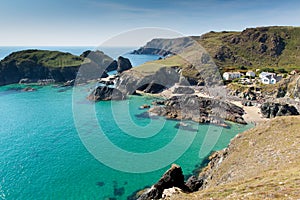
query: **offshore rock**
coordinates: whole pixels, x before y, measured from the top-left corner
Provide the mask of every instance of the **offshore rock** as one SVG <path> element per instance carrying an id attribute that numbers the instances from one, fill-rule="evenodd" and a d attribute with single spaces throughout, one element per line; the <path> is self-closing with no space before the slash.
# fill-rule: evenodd
<path id="1" fill-rule="evenodd" d="M 117 71 L 118 73 L 122 73 L 124 71 L 128 70 L 132 68 L 132 65 L 129 59 L 127 58 L 125 58 L 121 56 L 119 58 L 118 56 L 118 60 L 117 62 L 118 66 L 117 67 Z"/>

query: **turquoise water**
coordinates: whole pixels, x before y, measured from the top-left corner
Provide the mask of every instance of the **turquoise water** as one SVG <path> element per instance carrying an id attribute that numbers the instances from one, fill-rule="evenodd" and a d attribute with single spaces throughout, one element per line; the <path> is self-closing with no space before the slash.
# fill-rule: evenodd
<path id="1" fill-rule="evenodd" d="M 149 104 L 153 101 L 152 97 L 133 96 L 125 101 L 99 102 L 95 104 L 88 102 L 85 98 L 91 85 L 75 88 L 58 88 L 51 86 L 40 87 L 34 86 L 38 91 L 32 92 L 21 92 L 19 84 L 0 87 L 0 199 L 101 199 L 125 199 L 135 191 L 155 183 L 173 162 L 181 165 L 185 175 L 190 175 L 210 152 L 224 148 L 236 134 L 248 129 L 252 126 L 247 126 L 232 124 L 230 129 L 223 129 L 219 127 L 206 125 L 198 125 L 189 121 L 193 127 L 198 130 L 194 132 L 173 128 L 178 122 L 162 118 L 154 119 L 136 117 L 145 111 L 138 108 L 145 103 Z M 144 56 L 130 55 L 133 63 L 143 62 L 157 58 L 152 56 Z M 125 153 L 129 153 L 126 158 Z"/>
<path id="2" fill-rule="evenodd" d="M 36 92 L 21 92 L 9 89 L 18 85 L 0 87 L 0 137 L 1 177 L 0 198 L 5 199 L 105 199 L 111 197 L 119 199 L 124 199 L 134 191 L 154 183 L 169 166 L 147 173 L 129 173 L 116 170 L 106 166 L 97 160 L 90 154 L 81 141 L 74 124 L 72 108 L 72 89 L 59 93 L 60 88 L 44 87 L 38 87 Z M 95 106 L 96 114 L 107 136 L 112 142 L 120 147 L 133 152 L 147 152 L 159 149 L 171 141 L 179 130 L 174 128 L 176 122 L 168 120 L 164 122 L 163 128 L 155 135 L 147 139 L 135 138 L 125 133 L 116 126 L 111 110 L 110 102 L 100 102 L 95 105 L 87 103 L 83 98 L 82 101 L 74 102 L 74 105 Z M 191 146 L 175 163 L 181 165 L 186 175 L 190 174 L 202 161 L 199 157 L 199 151 L 204 139 L 207 134 L 213 134 L 213 130 L 207 132 L 209 125 L 201 125 L 196 135 L 189 131 L 181 131 L 187 137 L 195 137 Z M 130 116 L 137 125 L 142 127 L 150 123 L 150 119 L 139 119 L 134 116 L 144 111 L 137 109 L 140 105 L 151 102 L 151 98 L 143 97 L 130 97 Z M 236 134 L 249 128 L 251 126 L 232 125 L 231 129 L 223 129 L 221 134 L 213 150 L 223 149 Z M 183 139 L 172 151 L 176 152 L 180 145 L 186 145 Z M 113 192 L 118 189 L 125 192 L 121 195 Z M 91 125 L 87 124 L 83 129 L 90 129 Z M 123 104 L 127 101 L 120 101 L 116 104 Z M 166 158 L 159 156 L 158 161 Z M 129 130 L 132 124 L 128 124 Z M 122 165 L 127 163 L 118 163 Z"/>

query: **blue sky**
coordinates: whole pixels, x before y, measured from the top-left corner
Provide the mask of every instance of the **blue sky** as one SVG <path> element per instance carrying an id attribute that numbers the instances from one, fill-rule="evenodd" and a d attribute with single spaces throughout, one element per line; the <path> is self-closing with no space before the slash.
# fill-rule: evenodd
<path id="1" fill-rule="evenodd" d="M 181 33 L 185 35 L 199 35 L 212 30 L 216 31 L 227 30 L 242 30 L 247 27 L 251 27 L 275 25 L 285 25 L 300 26 L 300 1 L 296 0 L 289 0 L 281 1 L 275 0 L 271 1 L 255 0 L 248 1 L 238 0 L 217 0 L 195 1 L 188 0 L 182 1 L 174 0 L 170 1 L 162 0 L 144 1 L 138 0 L 124 1 L 118 0 L 114 1 L 104 0 L 50 0 L 46 1 L 38 0 L 0 0 L 0 46 L 16 45 L 19 46 L 27 45 L 82 46 L 96 46 L 111 37 L 128 30 L 144 27 L 158 27 L 170 29 Z"/>

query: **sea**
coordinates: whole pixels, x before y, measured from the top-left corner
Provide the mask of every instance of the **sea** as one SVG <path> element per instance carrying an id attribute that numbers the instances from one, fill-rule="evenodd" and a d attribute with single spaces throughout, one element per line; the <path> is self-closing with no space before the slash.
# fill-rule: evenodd
<path id="1" fill-rule="evenodd" d="M 64 88 L 53 85 L 43 86 L 31 85 L 37 90 L 32 92 L 22 92 L 23 85 L 14 84 L 0 87 L 0 199 L 6 200 L 56 199 L 87 199 L 112 200 L 116 199 L 125 200 L 135 192 L 150 186 L 158 181 L 164 172 L 174 163 L 181 165 L 185 178 L 196 173 L 207 163 L 207 158 L 211 152 L 225 148 L 234 136 L 254 126 L 229 123 L 230 127 L 226 128 L 205 124 L 199 124 L 189 121 L 183 122 L 189 125 L 190 129 L 177 129 L 178 121 L 168 120 L 162 117 L 147 117 L 146 110 L 140 109 L 140 105 L 149 104 L 157 98 L 150 96 L 131 96 L 125 101 L 104 101 L 95 103 L 89 102 L 86 98 L 93 85 L 85 85 L 74 88 L 69 87 Z M 134 55 L 129 53 L 136 47 L 101 47 L 102 51 L 111 57 L 116 58 L 121 55 L 130 59 L 134 67 L 145 62 L 158 59 L 158 55 Z M 57 50 L 80 55 L 84 50 L 94 49 L 94 47 L 0 47 L 0 60 L 14 51 L 29 49 Z"/>

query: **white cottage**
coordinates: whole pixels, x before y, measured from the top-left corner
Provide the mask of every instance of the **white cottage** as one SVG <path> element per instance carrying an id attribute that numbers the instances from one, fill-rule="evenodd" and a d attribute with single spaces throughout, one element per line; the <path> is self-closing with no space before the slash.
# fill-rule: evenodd
<path id="1" fill-rule="evenodd" d="M 261 72 L 259 76 L 260 78 L 262 83 L 265 84 L 275 84 L 279 81 L 280 81 L 282 77 L 278 76 L 275 73 L 263 72 L 262 73 Z"/>
<path id="2" fill-rule="evenodd" d="M 224 73 L 223 74 L 223 78 L 226 80 L 233 80 L 241 77 L 242 75 L 242 73 L 238 72 L 226 72 Z"/>

